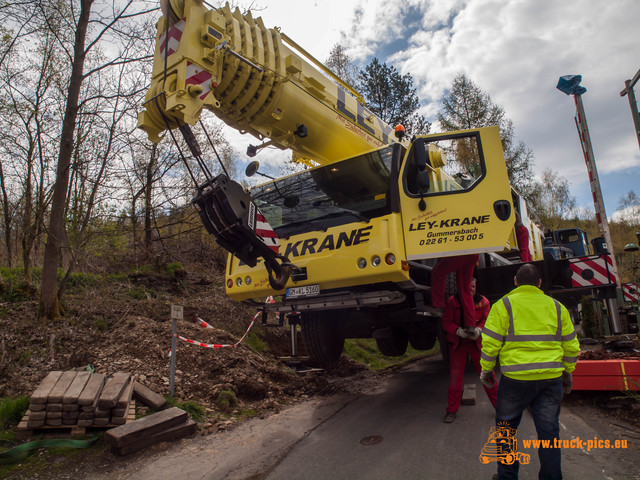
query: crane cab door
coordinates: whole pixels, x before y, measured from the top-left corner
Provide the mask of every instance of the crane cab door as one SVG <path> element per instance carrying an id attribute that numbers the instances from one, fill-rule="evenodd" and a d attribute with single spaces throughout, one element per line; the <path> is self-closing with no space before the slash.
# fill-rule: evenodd
<path id="1" fill-rule="evenodd" d="M 499 132 L 497 126 L 479 129 L 419 137 L 414 140 L 402 163 L 399 181 L 400 202 L 407 260 L 414 260 L 503 250 L 508 243 L 509 236 L 514 224 L 511 193 Z"/>

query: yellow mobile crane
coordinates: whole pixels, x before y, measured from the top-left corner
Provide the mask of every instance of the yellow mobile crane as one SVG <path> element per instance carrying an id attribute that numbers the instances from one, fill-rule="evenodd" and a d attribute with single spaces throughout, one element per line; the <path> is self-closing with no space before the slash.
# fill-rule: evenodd
<path id="1" fill-rule="evenodd" d="M 180 129 L 196 158 L 202 157 L 188 126 L 197 123 L 204 107 L 238 130 L 254 135 L 261 143 L 249 149 L 251 157 L 267 144 L 292 150 L 294 159 L 316 166 L 253 188 L 249 193 L 223 173 L 198 184 L 193 203 L 208 231 L 230 252 L 226 272 L 226 294 L 237 300 L 275 297 L 278 301 L 266 305 L 263 312 L 278 312 L 301 324 L 303 339 L 311 356 L 323 364 L 339 359 L 345 338 L 374 338 L 383 355 L 402 355 L 409 342 L 419 350 L 434 346 L 440 321 L 425 310 L 430 300 L 430 272 L 438 258 L 482 252 L 489 263 L 497 251 L 504 258 L 517 253 L 514 230 L 513 198 L 509 182 L 497 127 L 414 137 L 411 141 L 393 134 L 393 130 L 365 107 L 362 97 L 277 29 L 266 29 L 261 19 L 229 8 L 207 9 L 201 0 L 165 0 L 158 30 L 152 80 L 138 124 L 156 142 L 165 131 Z M 534 259 L 541 259 L 541 247 L 531 238 Z"/>

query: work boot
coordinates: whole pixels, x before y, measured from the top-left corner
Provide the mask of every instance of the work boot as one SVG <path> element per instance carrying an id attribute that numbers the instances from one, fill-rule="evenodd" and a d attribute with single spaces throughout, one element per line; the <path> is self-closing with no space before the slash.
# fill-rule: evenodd
<path id="1" fill-rule="evenodd" d="M 447 412 L 443 419 L 443 422 L 446 423 L 452 423 L 455 421 L 456 417 L 456 413 L 452 412 Z"/>

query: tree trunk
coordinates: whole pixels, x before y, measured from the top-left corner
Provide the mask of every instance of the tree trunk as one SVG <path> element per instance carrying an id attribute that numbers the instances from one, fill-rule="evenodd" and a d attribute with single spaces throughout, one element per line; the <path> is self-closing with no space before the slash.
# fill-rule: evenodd
<path id="1" fill-rule="evenodd" d="M 146 170 L 145 201 L 145 218 L 144 222 L 145 236 L 145 247 L 150 254 L 152 241 L 152 224 L 151 226 L 152 207 L 153 178 L 157 155 L 157 144 L 153 144 L 149 163 Z"/>
<path id="2" fill-rule="evenodd" d="M 7 261 L 9 268 L 13 267 L 13 254 L 11 234 L 12 232 L 12 219 L 11 210 L 5 183 L 4 173 L 2 168 L 2 164 L 0 161 L 0 185 L 2 192 L 2 199 L 4 219 L 4 225 L 5 245 L 7 252 Z"/>
<path id="3" fill-rule="evenodd" d="M 44 255 L 40 304 L 40 318 L 44 321 L 57 320 L 61 316 L 60 301 L 57 290 L 57 271 L 61 254 L 61 249 L 66 239 L 65 230 L 65 211 L 66 199 L 69 182 L 70 166 L 73 153 L 75 128 L 79 105 L 80 90 L 82 85 L 85 56 L 85 43 L 91 7 L 93 0 L 81 0 L 81 8 L 76 31 L 74 47 L 74 56 L 61 135 L 60 148 L 51 207 L 51 214 L 47 239 Z"/>

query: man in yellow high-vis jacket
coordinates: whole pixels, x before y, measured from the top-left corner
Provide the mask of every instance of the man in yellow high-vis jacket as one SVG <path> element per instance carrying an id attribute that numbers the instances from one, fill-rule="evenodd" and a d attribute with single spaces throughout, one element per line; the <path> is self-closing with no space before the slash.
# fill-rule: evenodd
<path id="1" fill-rule="evenodd" d="M 579 346 L 571 319 L 566 308 L 554 299 L 546 295 L 540 290 L 541 278 L 537 268 L 531 264 L 526 264 L 519 268 L 514 279 L 516 288 L 493 305 L 482 332 L 481 379 L 484 385 L 492 383 L 492 372 L 498 359 L 501 373 L 496 410 L 496 425 L 508 423 L 510 428 L 517 429 L 524 410 L 530 405 L 539 440 L 552 440 L 559 437 L 559 417 L 563 393 L 569 393 L 571 388 L 571 373 L 575 368 Z M 550 480 L 562 479 L 561 464 L 561 451 L 557 448 L 540 448 L 538 452 L 540 461 L 539 479 Z M 498 480 L 518 479 L 519 462 L 515 461 L 511 466 L 498 461 Z"/>

